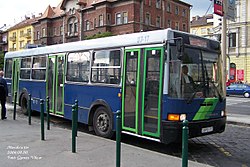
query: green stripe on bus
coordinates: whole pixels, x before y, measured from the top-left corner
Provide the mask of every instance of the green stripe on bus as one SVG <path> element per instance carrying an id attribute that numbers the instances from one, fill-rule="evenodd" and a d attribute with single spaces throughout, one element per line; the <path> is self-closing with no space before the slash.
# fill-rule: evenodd
<path id="1" fill-rule="evenodd" d="M 214 109 L 218 102 L 218 98 L 206 98 L 203 103 L 204 105 L 200 107 L 200 108 L 194 117 L 193 120 L 202 120 L 210 118 L 211 113 L 215 110 Z"/>

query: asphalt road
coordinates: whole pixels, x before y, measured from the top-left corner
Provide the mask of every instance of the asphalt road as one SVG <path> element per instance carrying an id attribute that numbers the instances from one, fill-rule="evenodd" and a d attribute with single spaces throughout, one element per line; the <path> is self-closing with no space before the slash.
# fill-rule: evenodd
<path id="1" fill-rule="evenodd" d="M 228 113 L 231 114 L 235 114 L 250 115 L 250 98 L 245 98 L 241 96 L 229 96 L 228 98 L 227 96 L 226 103 L 226 108 Z"/>

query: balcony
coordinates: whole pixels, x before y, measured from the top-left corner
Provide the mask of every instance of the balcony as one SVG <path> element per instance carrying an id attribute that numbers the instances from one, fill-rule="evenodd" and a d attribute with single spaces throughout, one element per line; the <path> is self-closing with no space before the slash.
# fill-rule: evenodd
<path id="1" fill-rule="evenodd" d="M 31 34 L 32 33 L 28 32 L 23 35 L 23 36 L 27 38 L 31 38 Z"/>
<path id="2" fill-rule="evenodd" d="M 73 33 L 72 31 L 72 33 L 68 32 L 66 34 L 65 32 L 65 37 L 68 38 L 78 37 L 78 33 L 77 32 Z"/>
<path id="3" fill-rule="evenodd" d="M 16 48 L 9 48 L 9 51 L 16 51 Z"/>
<path id="4" fill-rule="evenodd" d="M 12 36 L 11 38 L 10 36 L 10 41 L 16 41 L 16 36 Z"/>

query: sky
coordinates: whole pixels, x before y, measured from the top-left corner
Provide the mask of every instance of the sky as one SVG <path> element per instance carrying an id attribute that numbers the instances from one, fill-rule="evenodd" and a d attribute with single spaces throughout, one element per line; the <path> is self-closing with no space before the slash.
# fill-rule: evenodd
<path id="1" fill-rule="evenodd" d="M 48 5 L 52 5 L 50 6 L 55 7 L 62 1 L 60 0 L 5 0 L 1 3 L 0 8 L 0 29 L 5 23 L 7 26 L 11 25 L 13 26 L 25 18 L 25 14 L 27 16 L 32 16 L 34 13 L 37 17 L 39 13 L 43 13 L 46 9 Z M 210 0 L 181 0 L 184 2 L 188 3 L 192 5 L 190 18 L 192 18 L 192 16 L 200 15 L 201 16 L 205 14 L 211 2 Z M 212 12 L 212 8 L 210 8 L 210 13 Z"/>

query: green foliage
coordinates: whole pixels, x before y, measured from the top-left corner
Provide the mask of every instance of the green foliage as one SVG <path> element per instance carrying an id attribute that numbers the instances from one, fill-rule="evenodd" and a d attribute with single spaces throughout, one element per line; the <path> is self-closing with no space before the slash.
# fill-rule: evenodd
<path id="1" fill-rule="evenodd" d="M 99 33 L 92 36 L 89 36 L 85 38 L 86 40 L 99 38 L 108 37 L 114 35 L 110 32 L 106 32 L 102 33 Z"/>
<path id="2" fill-rule="evenodd" d="M 0 70 L 4 68 L 4 52 L 0 51 Z"/>

